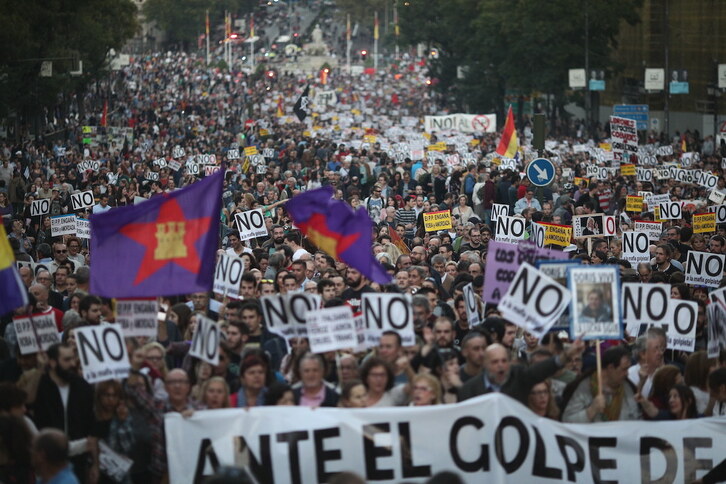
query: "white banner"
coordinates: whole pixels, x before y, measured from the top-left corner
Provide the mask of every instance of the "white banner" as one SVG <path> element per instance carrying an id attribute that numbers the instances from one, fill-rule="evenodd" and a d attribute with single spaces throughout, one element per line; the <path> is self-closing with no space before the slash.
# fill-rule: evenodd
<path id="1" fill-rule="evenodd" d="M 74 235 L 76 232 L 76 218 L 74 214 L 67 215 L 61 215 L 51 216 L 51 233 L 52 237 L 64 235 Z"/>
<path id="2" fill-rule="evenodd" d="M 517 242 L 525 239 L 526 219 L 522 217 L 504 216 L 500 216 L 496 224 L 495 239 L 496 241 L 516 244 Z"/>
<path id="3" fill-rule="evenodd" d="M 424 126 L 426 132 L 453 130 L 465 133 L 492 133 L 496 132 L 496 114 L 479 115 L 463 114 L 453 114 L 442 116 L 425 116 L 425 121 Z"/>
<path id="4" fill-rule="evenodd" d="M 198 323 L 195 329 L 189 352 L 190 356 L 198 358 L 214 366 L 218 365 L 219 361 L 219 346 L 221 339 L 221 331 L 218 324 L 214 321 L 204 316 L 198 316 Z"/>
<path id="5" fill-rule="evenodd" d="M 158 324 L 158 304 L 156 298 L 150 298 L 148 299 L 117 299 L 115 307 L 116 317 L 116 322 L 121 325 L 124 337 L 149 337 L 154 338 L 157 336 Z"/>
<path id="6" fill-rule="evenodd" d="M 535 484 L 569 482 L 693 482 L 726 458 L 726 446 L 722 445 L 726 429 L 726 418 L 710 418 L 660 422 L 611 422 L 595 424 L 566 424 L 536 416 L 517 401 L 498 393 L 492 393 L 454 405 L 357 409 L 293 407 L 260 407 L 198 411 L 188 419 L 173 411 L 164 415 L 170 481 L 175 484 L 200 482 L 214 471 L 211 461 L 223 466 L 248 465 L 259 482 L 274 482 L 278 484 L 328 482 L 332 474 L 343 471 L 356 472 L 367 482 L 388 483 L 408 482 L 424 483 L 434 474 L 445 470 L 457 472 L 466 484 L 495 483 Z"/>
<path id="7" fill-rule="evenodd" d="M 686 271 L 685 273 L 686 277 L 685 282 L 689 284 L 713 287 L 718 287 L 723 276 L 726 263 L 726 255 L 705 252 L 701 252 L 690 250 L 688 254 L 685 266 Z"/>
<path id="8" fill-rule="evenodd" d="M 71 198 L 73 211 L 77 211 L 93 207 L 95 203 L 94 195 L 92 189 L 84 192 L 76 193 L 71 194 Z"/>

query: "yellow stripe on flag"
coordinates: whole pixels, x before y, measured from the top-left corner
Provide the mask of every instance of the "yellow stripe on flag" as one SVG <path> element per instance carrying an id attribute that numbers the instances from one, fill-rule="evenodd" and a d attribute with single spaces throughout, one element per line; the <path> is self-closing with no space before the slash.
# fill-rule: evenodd
<path id="1" fill-rule="evenodd" d="M 12 266 L 15 260 L 13 252 L 8 240 L 6 231 L 3 225 L 4 224 L 0 224 L 0 270 L 5 269 Z"/>

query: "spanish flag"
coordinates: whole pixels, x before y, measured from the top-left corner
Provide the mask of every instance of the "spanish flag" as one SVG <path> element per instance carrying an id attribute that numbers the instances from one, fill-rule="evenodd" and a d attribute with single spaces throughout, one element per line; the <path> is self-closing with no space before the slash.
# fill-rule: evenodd
<path id="1" fill-rule="evenodd" d="M 23 284 L 16 266 L 14 257 L 4 226 L 0 222 L 0 295 L 0 317 L 20 307 L 28 304 L 28 298 L 27 291 Z"/>
<path id="2" fill-rule="evenodd" d="M 255 36 L 254 18 L 252 12 L 250 15 L 250 38 L 256 37 Z"/>
<path id="3" fill-rule="evenodd" d="M 519 148 L 517 134 L 515 126 L 512 108 L 510 104 L 501 139 L 497 148 L 496 153 L 507 158 L 514 158 L 517 153 Z"/>
<path id="4" fill-rule="evenodd" d="M 283 103 L 283 98 L 281 95 L 278 99 L 277 104 L 277 117 L 282 117 L 284 116 Z"/>
<path id="5" fill-rule="evenodd" d="M 686 139 L 685 135 L 682 135 L 681 138 L 681 151 L 682 153 L 686 153 L 688 151 Z"/>

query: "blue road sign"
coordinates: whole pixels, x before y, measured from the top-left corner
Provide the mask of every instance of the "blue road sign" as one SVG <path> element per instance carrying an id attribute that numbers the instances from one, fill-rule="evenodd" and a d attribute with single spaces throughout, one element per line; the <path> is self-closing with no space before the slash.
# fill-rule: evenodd
<path id="1" fill-rule="evenodd" d="M 550 160 L 543 158 L 539 158 L 532 161 L 527 167 L 526 173 L 528 178 L 533 185 L 540 187 L 547 186 L 554 180 L 555 174 L 555 168 L 553 164 Z"/>
<path id="2" fill-rule="evenodd" d="M 613 115 L 629 119 L 636 121 L 638 130 L 648 130 L 649 114 L 649 105 L 613 105 Z"/>

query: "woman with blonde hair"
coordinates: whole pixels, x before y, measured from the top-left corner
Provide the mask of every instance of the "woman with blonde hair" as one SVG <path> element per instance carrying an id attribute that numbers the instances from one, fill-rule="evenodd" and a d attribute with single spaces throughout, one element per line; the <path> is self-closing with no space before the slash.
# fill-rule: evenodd
<path id="1" fill-rule="evenodd" d="M 201 388 L 201 397 L 200 401 L 204 405 L 206 409 L 212 409 L 229 408 L 229 387 L 224 378 L 219 376 L 214 376 L 205 381 Z"/>
<path id="2" fill-rule="evenodd" d="M 168 370 L 165 359 L 166 355 L 166 351 L 164 347 L 157 342 L 152 342 L 147 344 L 143 348 L 144 352 L 145 364 L 149 369 L 149 377 L 151 378 L 154 391 L 155 398 L 165 399 L 167 395 L 164 383 Z"/>
<path id="3" fill-rule="evenodd" d="M 418 406 L 437 405 L 442 403 L 442 389 L 438 379 L 429 374 L 418 374 L 411 383 L 412 395 L 411 406 Z"/>

